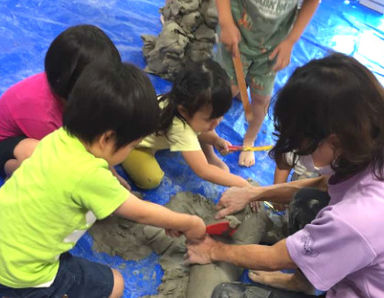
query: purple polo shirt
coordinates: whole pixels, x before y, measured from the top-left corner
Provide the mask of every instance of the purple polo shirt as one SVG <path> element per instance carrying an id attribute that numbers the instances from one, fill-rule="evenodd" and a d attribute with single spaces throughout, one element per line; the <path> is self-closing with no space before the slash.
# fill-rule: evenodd
<path id="1" fill-rule="evenodd" d="M 349 298 L 360 297 L 384 297 L 384 182 L 376 179 L 369 168 L 338 184 L 329 184 L 329 192 L 331 199 L 329 205 L 321 210 L 315 219 L 301 230 L 288 238 L 286 243 L 290 256 L 316 289 L 327 291 L 327 297 Z"/>

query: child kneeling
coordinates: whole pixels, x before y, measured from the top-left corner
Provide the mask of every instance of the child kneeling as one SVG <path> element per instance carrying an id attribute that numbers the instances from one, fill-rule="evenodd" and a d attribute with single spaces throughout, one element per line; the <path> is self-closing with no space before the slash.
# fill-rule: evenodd
<path id="1" fill-rule="evenodd" d="M 148 78 L 138 69 L 132 65 L 117 63 L 106 66 L 94 64 L 87 66 L 77 81 L 69 97 L 68 105 L 64 113 L 63 127 L 45 137 L 37 146 L 32 156 L 23 163 L 0 190 L 0 296 L 15 297 L 111 297 L 121 297 L 125 285 L 121 275 L 117 270 L 83 259 L 71 256 L 68 251 L 73 248 L 78 240 L 97 219 L 102 219 L 112 214 L 119 215 L 141 223 L 149 224 L 165 228 L 170 235 L 178 235 L 182 233 L 190 240 L 199 239 L 205 234 L 205 225 L 199 217 L 174 212 L 163 207 L 137 198 L 121 185 L 108 167 L 121 163 L 141 138 L 153 132 L 158 125 L 159 113 L 155 92 Z"/>

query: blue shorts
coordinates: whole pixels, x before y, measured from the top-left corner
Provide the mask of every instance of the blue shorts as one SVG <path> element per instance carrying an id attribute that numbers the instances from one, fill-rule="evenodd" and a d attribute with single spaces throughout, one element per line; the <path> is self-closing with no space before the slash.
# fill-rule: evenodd
<path id="1" fill-rule="evenodd" d="M 11 288 L 0 285 L 0 297 L 25 298 L 38 298 L 47 297 L 61 298 L 65 297 L 72 298 L 94 298 L 109 297 L 112 292 L 114 282 L 112 270 L 108 266 L 86 260 L 86 259 L 75 257 L 68 253 L 63 253 L 60 258 L 60 264 L 58 272 L 54 281 L 50 287 L 46 288 L 23 288 L 19 289 L 15 288 Z"/>

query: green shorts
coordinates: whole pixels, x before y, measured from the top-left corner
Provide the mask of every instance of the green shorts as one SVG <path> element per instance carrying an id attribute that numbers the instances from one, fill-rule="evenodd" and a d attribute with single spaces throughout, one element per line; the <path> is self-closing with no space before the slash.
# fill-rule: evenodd
<path id="1" fill-rule="evenodd" d="M 241 40 L 239 44 L 239 48 L 244 71 L 244 75 L 252 93 L 266 96 L 271 95 L 273 88 L 276 73 L 272 70 L 275 60 L 269 60 L 269 57 L 273 50 L 281 41 L 285 39 L 291 28 L 295 18 L 297 10 L 293 7 L 288 13 L 274 19 L 266 19 L 250 6 L 247 6 L 248 1 L 236 0 L 231 0 L 231 9 L 233 18 L 241 34 Z M 231 55 L 222 44 L 219 44 L 216 59 L 228 73 L 233 85 L 237 85 L 237 82 Z"/>
<path id="2" fill-rule="evenodd" d="M 247 83 L 250 88 L 251 94 L 256 94 L 266 96 L 271 95 L 273 89 L 276 73 L 272 69 L 274 61 L 269 60 L 269 56 L 272 51 L 267 51 L 263 53 L 259 50 L 258 52 L 256 49 L 252 55 L 241 53 L 241 59 L 245 78 Z M 226 71 L 231 81 L 231 84 L 237 86 L 237 82 L 231 53 L 227 51 L 223 44 L 219 44 L 215 58 Z"/>

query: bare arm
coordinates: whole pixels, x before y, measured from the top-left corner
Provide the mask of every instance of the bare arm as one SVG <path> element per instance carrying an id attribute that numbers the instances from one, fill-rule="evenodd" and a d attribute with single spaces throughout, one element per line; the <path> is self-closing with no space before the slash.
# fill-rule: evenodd
<path id="1" fill-rule="evenodd" d="M 252 244 L 254 245 L 232 245 L 213 240 L 208 235 L 204 240 L 198 243 L 188 244 L 187 263 L 194 263 L 205 264 L 218 261 L 226 262 L 245 268 L 260 270 L 272 271 L 284 269 L 297 268 L 296 264 L 294 263 L 289 254 L 286 245 L 286 240 L 284 239 L 271 246 Z"/>
<path id="2" fill-rule="evenodd" d="M 280 169 L 277 165 L 274 174 L 274 184 L 278 184 L 287 182 L 288 177 L 291 171 L 291 169 Z"/>
<path id="3" fill-rule="evenodd" d="M 319 0 L 305 0 L 293 25 L 292 29 L 285 39 L 277 46 L 271 54 L 269 58 L 272 60 L 276 57 L 275 64 L 273 68 L 274 71 L 278 71 L 286 67 L 290 62 L 292 49 L 294 44 L 298 41 L 306 27 L 310 21 L 317 8 L 319 4 Z"/>
<path id="4" fill-rule="evenodd" d="M 243 178 L 239 176 L 230 173 L 216 166 L 209 164 L 203 152 L 204 151 L 186 151 L 182 152 L 183 157 L 187 163 L 196 174 L 203 179 L 220 185 L 229 186 L 249 186 L 249 183 Z"/>
<path id="5" fill-rule="evenodd" d="M 235 23 L 232 15 L 231 8 L 230 0 L 216 0 L 216 5 L 218 13 L 219 23 L 221 28 L 221 32 L 220 39 L 221 41 L 234 56 L 239 56 L 238 48 L 238 44 L 241 39 L 241 35 Z"/>
<path id="6" fill-rule="evenodd" d="M 205 225 L 201 218 L 197 216 L 175 212 L 160 205 L 145 201 L 138 198 L 131 193 L 128 198 L 120 207 L 116 209 L 115 214 L 143 224 L 147 224 L 183 233 L 184 233 L 188 240 L 195 240 L 203 238 L 206 230 Z"/>
<path id="7" fill-rule="evenodd" d="M 227 147 L 231 145 L 231 143 L 226 140 L 222 138 L 217 134 L 215 130 L 214 130 L 202 133 L 198 136 L 200 143 L 205 144 L 213 145 L 220 153 L 220 154 L 224 155 L 229 153 L 229 148 Z"/>
<path id="8" fill-rule="evenodd" d="M 253 201 L 268 201 L 285 204 L 289 203 L 294 193 L 295 193 L 300 189 L 304 187 L 312 187 L 327 191 L 328 176 L 321 176 L 320 177 L 304 179 L 295 181 L 262 187 L 262 186 L 257 187 L 251 186 L 239 188 L 240 187 L 231 187 L 223 194 L 216 208 L 221 210 L 216 215 L 217 218 L 221 218 L 227 215 L 232 214 L 241 210 L 248 204 Z"/>
<path id="9" fill-rule="evenodd" d="M 306 27 L 310 21 L 316 10 L 319 4 L 319 0 L 305 0 L 300 10 L 296 20 L 290 32 L 287 37 L 287 39 L 292 40 L 294 43 L 298 41 Z"/>

